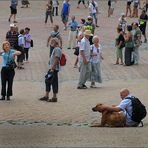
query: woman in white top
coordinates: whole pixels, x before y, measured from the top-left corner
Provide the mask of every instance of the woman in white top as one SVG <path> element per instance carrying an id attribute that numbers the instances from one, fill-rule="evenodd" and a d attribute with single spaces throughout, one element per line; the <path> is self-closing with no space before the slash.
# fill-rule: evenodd
<path id="1" fill-rule="evenodd" d="M 91 88 L 95 88 L 96 86 L 95 87 L 95 82 L 97 82 L 102 83 L 101 72 L 101 66 L 100 66 L 102 59 L 103 61 L 102 50 L 101 45 L 99 43 L 99 38 L 98 36 L 94 36 L 93 39 L 93 45 L 91 45 L 91 47 L 90 51 L 91 57 L 90 59 L 92 67 L 91 78 Z"/>
<path id="2" fill-rule="evenodd" d="M 53 15 L 54 17 L 54 10 L 56 10 L 56 14 L 55 15 L 58 16 L 58 7 L 59 3 L 58 0 L 53 0 Z"/>

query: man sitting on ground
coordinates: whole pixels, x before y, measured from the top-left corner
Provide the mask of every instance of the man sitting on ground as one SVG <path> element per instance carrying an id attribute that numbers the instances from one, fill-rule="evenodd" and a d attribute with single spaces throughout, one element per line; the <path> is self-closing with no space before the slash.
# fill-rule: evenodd
<path id="1" fill-rule="evenodd" d="M 123 111 L 125 115 L 126 121 L 126 126 L 131 127 L 139 126 L 137 125 L 140 123 L 135 122 L 131 119 L 132 117 L 132 113 L 133 109 L 132 105 L 132 101 L 129 99 L 128 98 L 132 97 L 132 96 L 129 91 L 129 90 L 125 88 L 124 90 L 123 88 L 120 92 L 120 95 L 122 100 L 119 105 L 115 106 L 102 105 L 100 108 L 104 111 L 104 110 L 114 112 L 118 112 Z"/>

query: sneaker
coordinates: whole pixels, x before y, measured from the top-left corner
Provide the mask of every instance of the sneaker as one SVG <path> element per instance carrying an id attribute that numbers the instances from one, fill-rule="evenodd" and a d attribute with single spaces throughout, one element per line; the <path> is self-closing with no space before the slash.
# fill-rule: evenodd
<path id="1" fill-rule="evenodd" d="M 0 99 L 1 101 L 5 100 L 5 97 L 3 95 Z"/>
<path id="2" fill-rule="evenodd" d="M 96 88 L 96 86 L 97 85 L 93 84 L 89 87 L 94 88 Z"/>
<path id="3" fill-rule="evenodd" d="M 19 23 L 16 21 L 12 22 L 15 23 Z"/>
<path id="4" fill-rule="evenodd" d="M 47 101 L 48 99 L 48 97 L 44 97 L 46 96 L 43 97 L 38 100 L 43 101 Z"/>
<path id="5" fill-rule="evenodd" d="M 87 86 L 85 85 L 81 85 L 83 86 L 78 86 L 77 89 L 87 89 Z"/>
<path id="6" fill-rule="evenodd" d="M 78 68 L 78 66 L 76 65 L 74 65 L 74 68 Z"/>

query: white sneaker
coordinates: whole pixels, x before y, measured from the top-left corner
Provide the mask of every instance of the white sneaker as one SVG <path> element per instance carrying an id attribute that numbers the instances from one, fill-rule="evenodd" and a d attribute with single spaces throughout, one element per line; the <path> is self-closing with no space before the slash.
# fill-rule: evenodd
<path id="1" fill-rule="evenodd" d="M 90 88 L 91 87 L 92 88 L 96 88 L 96 85 L 95 84 L 91 84 Z"/>

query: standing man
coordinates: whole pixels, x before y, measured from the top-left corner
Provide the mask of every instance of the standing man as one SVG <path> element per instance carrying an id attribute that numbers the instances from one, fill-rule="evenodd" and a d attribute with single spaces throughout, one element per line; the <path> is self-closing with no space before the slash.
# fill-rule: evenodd
<path id="1" fill-rule="evenodd" d="M 62 21 L 64 25 L 64 30 L 67 30 L 67 24 L 70 11 L 70 7 L 69 0 L 65 0 L 63 3 L 63 5 L 61 13 Z"/>
<path id="2" fill-rule="evenodd" d="M 68 25 L 70 28 L 68 40 L 68 49 L 72 49 L 71 48 L 75 49 L 76 45 L 76 40 L 77 32 L 78 24 L 75 20 L 75 16 L 72 16 L 71 19 L 71 23 L 70 21 Z"/>
<path id="3" fill-rule="evenodd" d="M 133 56 L 134 60 L 134 64 L 136 64 L 136 66 L 139 62 L 139 48 L 141 44 L 141 31 L 140 31 L 138 23 L 133 23 L 133 28 L 135 31 L 134 35 L 133 33 L 134 41 L 134 45 L 135 43 L 134 47 Z"/>
<path id="4" fill-rule="evenodd" d="M 98 5 L 96 1 L 92 0 L 89 4 L 90 17 L 91 15 L 93 19 L 94 18 L 95 19 L 95 23 L 96 27 L 100 27 L 97 25 L 97 19 L 98 21 L 97 16 L 98 12 L 99 14 L 98 9 Z"/>
<path id="5" fill-rule="evenodd" d="M 80 74 L 79 81 L 77 89 L 87 89 L 87 86 L 85 85 L 86 81 L 90 79 L 91 66 L 90 59 L 90 44 L 89 40 L 90 36 L 94 36 L 93 35 L 91 32 L 91 30 L 85 30 L 83 39 L 81 41 L 81 45 L 79 50 L 80 50 L 79 58 L 80 66 Z"/>
<path id="6" fill-rule="evenodd" d="M 52 32 L 50 34 L 47 41 L 47 47 L 48 47 L 50 43 L 50 56 L 49 56 L 50 58 L 54 48 L 50 42 L 53 38 L 57 38 L 59 41 L 60 42 L 59 46 L 62 50 L 62 38 L 59 31 L 59 26 L 57 25 L 55 25 Z"/>
<path id="7" fill-rule="evenodd" d="M 147 15 L 145 10 L 143 10 L 140 16 L 139 22 L 140 26 L 141 27 L 139 27 L 141 31 L 143 36 L 144 36 L 144 43 L 147 43 L 146 30 L 147 23 L 148 19 L 148 15 Z"/>
<path id="8" fill-rule="evenodd" d="M 14 21 L 12 22 L 17 23 L 16 18 L 17 10 L 18 0 L 11 0 L 11 4 L 10 7 L 11 13 L 9 18 L 8 21 L 11 22 L 11 19 L 13 15 L 14 17 Z"/>
<path id="9" fill-rule="evenodd" d="M 16 26 L 14 24 L 10 24 L 10 29 L 6 34 L 6 39 L 10 44 L 11 49 L 13 49 L 17 50 L 18 46 L 18 36 L 19 34 L 16 30 Z"/>
<path id="10" fill-rule="evenodd" d="M 53 102 L 57 102 L 58 85 L 58 73 L 60 69 L 60 59 L 62 55 L 61 49 L 59 47 L 59 40 L 57 38 L 53 38 L 51 42 L 51 43 L 54 48 L 50 59 L 49 65 L 50 69 L 49 67 L 49 72 L 52 73 L 52 80 L 48 81 L 45 82 L 46 88 L 46 92 L 44 96 L 45 97 L 43 97 L 38 100 L 42 101 Z M 53 92 L 53 96 L 50 100 L 49 98 L 49 94 L 51 90 L 51 85 L 52 87 Z"/>

